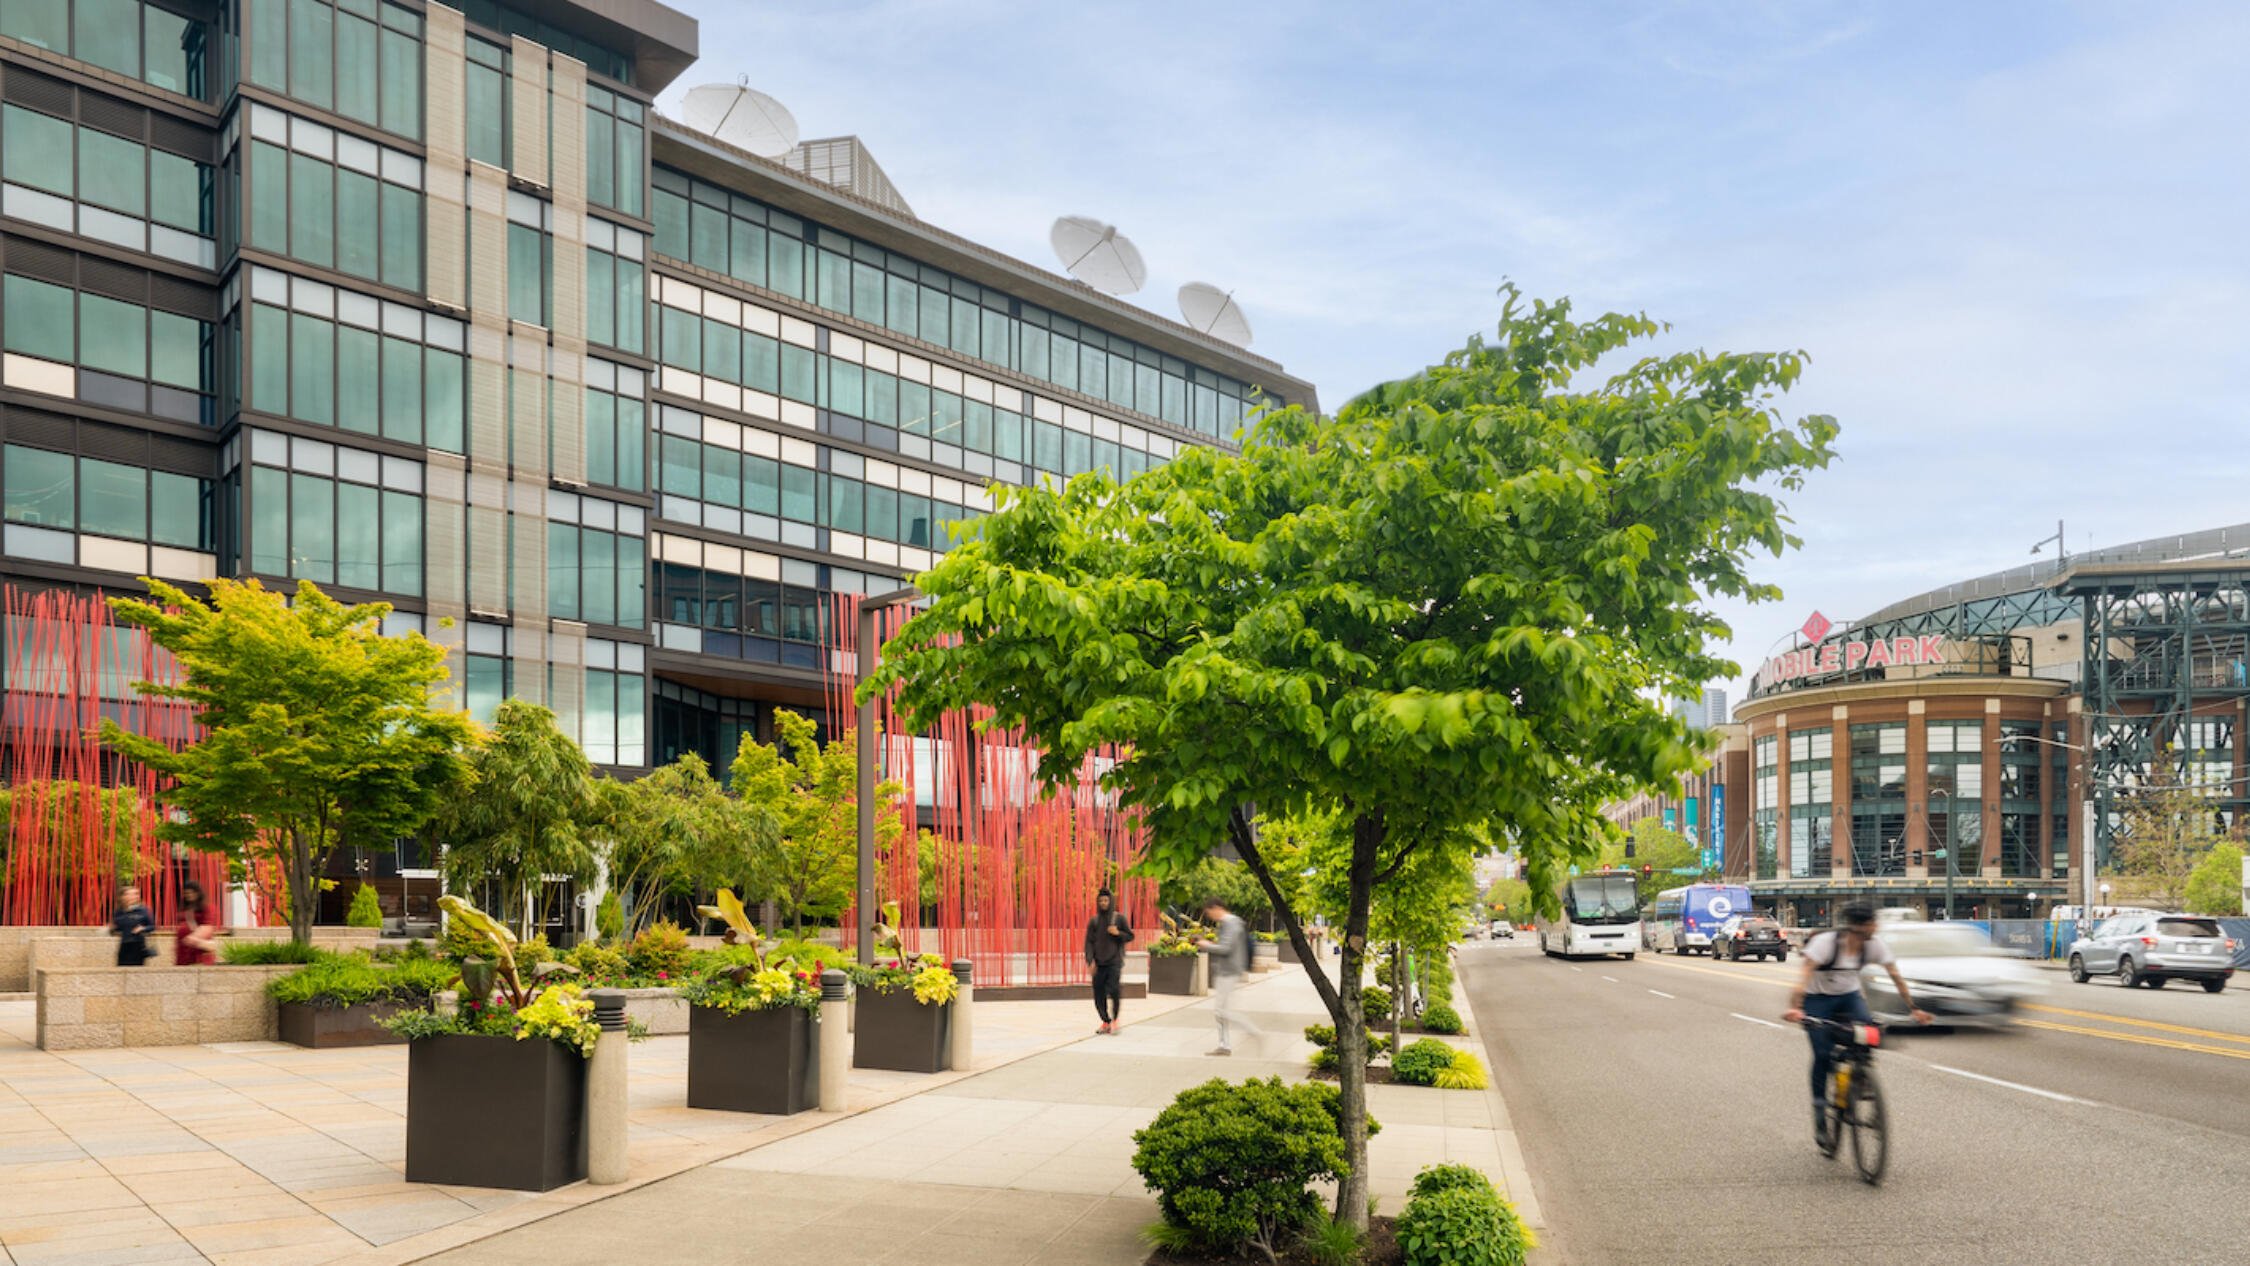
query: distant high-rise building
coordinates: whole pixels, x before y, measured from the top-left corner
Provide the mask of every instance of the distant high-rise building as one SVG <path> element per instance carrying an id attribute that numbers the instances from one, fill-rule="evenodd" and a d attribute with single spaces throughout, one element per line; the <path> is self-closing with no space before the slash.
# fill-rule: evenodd
<path id="1" fill-rule="evenodd" d="M 1704 708 L 1702 700 L 1686 697 L 1676 697 L 1669 700 L 1667 704 L 1668 713 L 1683 720 L 1690 729 L 1705 729 Z"/>
<path id="2" fill-rule="evenodd" d="M 1710 729 L 1726 724 L 1729 719 L 1729 702 L 1726 690 L 1721 687 L 1707 687 L 1703 693 L 1703 728 Z"/>

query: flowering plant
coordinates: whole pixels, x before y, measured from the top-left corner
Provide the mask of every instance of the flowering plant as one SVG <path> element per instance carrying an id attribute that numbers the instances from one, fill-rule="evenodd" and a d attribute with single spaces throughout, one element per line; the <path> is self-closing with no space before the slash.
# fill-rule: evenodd
<path id="1" fill-rule="evenodd" d="M 918 1002 L 927 1005 L 949 1003 L 957 996 L 958 982 L 943 958 L 936 954 L 924 954 L 914 957 L 887 960 L 870 967 L 848 969 L 856 987 L 878 993 L 892 993 L 910 989 Z"/>
<path id="2" fill-rule="evenodd" d="M 817 970 L 808 970 L 784 959 L 769 964 L 763 952 L 761 939 L 740 901 L 730 889 L 719 889 L 714 906 L 699 907 L 699 914 L 725 924 L 724 942 L 738 949 L 743 961 L 722 967 L 704 978 L 679 985 L 677 992 L 693 1006 L 708 1007 L 730 1014 L 795 1006 L 808 1011 L 816 1010 L 820 1001 Z"/>
<path id="3" fill-rule="evenodd" d="M 544 1038 L 573 1047 L 583 1056 L 591 1056 L 601 1031 L 593 1018 L 594 1005 L 575 984 L 546 987 L 530 1004 L 514 1012 L 513 1036 L 519 1041 L 529 1038 Z"/>

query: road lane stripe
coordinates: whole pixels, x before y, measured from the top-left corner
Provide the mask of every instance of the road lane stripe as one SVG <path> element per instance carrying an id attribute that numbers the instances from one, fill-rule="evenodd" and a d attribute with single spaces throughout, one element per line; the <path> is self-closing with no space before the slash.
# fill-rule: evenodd
<path id="1" fill-rule="evenodd" d="M 1671 961 L 1661 958 L 1651 960 L 1666 969 L 1687 971 L 1710 975 L 1743 983 L 1768 985 L 1786 988 L 1794 983 L 1794 973 L 1784 978 L 1770 978 L 1745 972 L 1741 973 Z"/>
<path id="2" fill-rule="evenodd" d="M 1676 999 L 1675 995 L 1658 990 L 1652 989 L 1647 989 L 1649 993 L 1668 999 Z"/>
<path id="3" fill-rule="evenodd" d="M 2046 1090 L 1961 1069 L 1932 1063 L 1928 1066 L 1938 1071 L 2037 1096 L 2060 1102 L 2094 1106 L 2091 1101 L 2060 1093 Z"/>
<path id="4" fill-rule="evenodd" d="M 2235 1034 L 2130 1018 L 2110 1014 L 2082 1011 L 2025 1002 L 2023 1009 L 2162 1031 L 2237 1043 L 2250 1044 L 2250 1036 Z"/>
<path id="5" fill-rule="evenodd" d="M 1577 973 L 1582 971 L 1584 969 L 1575 965 L 1571 965 L 1569 969 Z"/>
<path id="6" fill-rule="evenodd" d="M 1786 1025 L 1736 1012 L 1730 1014 L 1735 1018 L 1774 1029 L 1786 1030 Z"/>
<path id="7" fill-rule="evenodd" d="M 1617 978 L 1605 975 L 1601 977 L 1602 979 L 1611 983 L 1619 983 Z"/>
<path id="8" fill-rule="evenodd" d="M 2017 1021 L 2018 1026 L 2071 1033 L 2109 1040 L 2250 1060 L 2250 1051 L 2202 1045 L 2148 1035 L 2107 1031 L 2046 1021 L 2024 1019 Z"/>

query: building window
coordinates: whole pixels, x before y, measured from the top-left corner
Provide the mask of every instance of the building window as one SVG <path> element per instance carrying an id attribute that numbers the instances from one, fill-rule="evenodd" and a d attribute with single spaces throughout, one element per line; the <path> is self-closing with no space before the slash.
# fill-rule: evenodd
<path id="1" fill-rule="evenodd" d="M 208 100 L 212 85 L 206 55 L 212 33 L 203 21 L 135 0 L 8 0 L 0 5 L 0 34 L 186 96 Z"/>
<path id="2" fill-rule="evenodd" d="M 216 266 L 214 168 L 195 160 L 14 104 L 0 107 L 0 175 L 8 184 L 6 215 L 205 268 Z M 85 101 L 107 100 L 86 93 Z"/>
<path id="3" fill-rule="evenodd" d="M 466 157 L 506 170 L 509 158 L 511 97 L 509 66 L 510 54 L 507 48 L 473 37 L 466 40 L 465 105 L 464 112 Z"/>
<path id="4" fill-rule="evenodd" d="M 421 463 L 299 437 L 250 431 L 252 460 L 247 489 L 251 571 L 374 592 L 413 596 L 422 595 L 425 511 L 422 504 L 423 470 Z"/>
<path id="5" fill-rule="evenodd" d="M 82 371 L 66 380 L 75 397 L 110 407 L 201 425 L 214 424 L 212 325 L 196 319 L 9 273 L 0 283 L 0 345 L 10 352 L 76 366 Z"/>
<path id="6" fill-rule="evenodd" d="M 244 351 L 250 410 L 458 453 L 463 452 L 465 397 L 465 326 L 459 321 L 266 269 L 252 269 Z"/>
<path id="7" fill-rule="evenodd" d="M 243 0 L 247 15 L 247 74 L 252 83 L 337 114 L 415 140 L 422 134 L 422 18 L 410 8 L 366 0 Z"/>
<path id="8" fill-rule="evenodd" d="M 4 469 L 6 521 L 89 533 L 208 553 L 215 549 L 214 486 L 212 480 L 126 464 L 9 444 L 0 454 Z"/>
<path id="9" fill-rule="evenodd" d="M 1827 878 L 1832 871 L 1833 823 L 1833 732 L 1830 728 L 1793 731 L 1789 736 L 1790 820 L 1791 824 L 1789 863 L 1791 878 Z"/>
<path id="10" fill-rule="evenodd" d="M 640 370 L 590 358 L 583 410 L 588 484 L 640 491 L 646 488 L 646 451 L 647 435 L 645 374 Z"/>
<path id="11" fill-rule="evenodd" d="M 422 164 L 419 158 L 253 103 L 245 191 L 250 246 L 419 294 L 422 287 Z"/>
<path id="12" fill-rule="evenodd" d="M 587 201 L 637 218 L 642 216 L 647 176 L 643 105 L 591 84 L 586 88 Z"/>
<path id="13" fill-rule="evenodd" d="M 1905 833 L 1906 731 L 1903 723 L 1853 724 L 1849 730 L 1852 788 L 1852 863 L 1855 876 L 1900 877 L 1905 874 L 1906 856 Z"/>
<path id="14" fill-rule="evenodd" d="M 1924 861 L 1932 874 L 1975 875 L 1981 873 L 1983 723 L 1972 721 L 1930 721 L 1926 726 L 1927 757 L 1925 778 L 1928 797 L 1925 816 Z"/>
<path id="15" fill-rule="evenodd" d="M 589 219 L 586 273 L 586 333 L 589 341 L 639 355 L 644 351 L 647 292 L 644 236 L 630 229 L 613 226 L 598 219 Z"/>
<path id="16" fill-rule="evenodd" d="M 1780 783 L 1778 775 L 1778 740 L 1774 736 L 1753 740 L 1753 776 L 1754 792 L 1752 833 L 1754 878 L 1768 880 L 1777 878 L 1778 826 Z"/>

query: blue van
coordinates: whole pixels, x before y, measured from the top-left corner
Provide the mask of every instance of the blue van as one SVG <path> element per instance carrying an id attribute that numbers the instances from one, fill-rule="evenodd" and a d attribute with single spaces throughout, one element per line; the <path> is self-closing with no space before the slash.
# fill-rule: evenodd
<path id="1" fill-rule="evenodd" d="M 1741 885 L 1698 883 L 1661 892 L 1654 902 L 1645 929 L 1645 941 L 1650 951 L 1683 954 L 1694 952 L 1710 953 L 1713 936 L 1730 918 L 1754 913 L 1750 889 Z"/>

